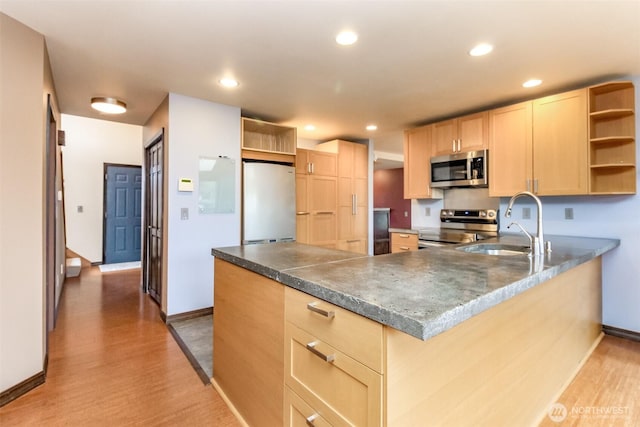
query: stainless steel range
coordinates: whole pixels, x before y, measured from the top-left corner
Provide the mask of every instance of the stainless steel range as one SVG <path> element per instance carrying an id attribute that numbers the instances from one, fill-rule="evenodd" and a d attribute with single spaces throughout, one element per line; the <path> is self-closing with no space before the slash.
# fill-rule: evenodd
<path id="1" fill-rule="evenodd" d="M 431 247 L 436 247 L 448 245 L 466 243 L 498 236 L 499 225 L 499 211 L 490 209 L 471 210 L 461 209 L 442 209 L 440 212 L 440 218 L 441 224 L 440 228 L 426 228 L 418 230 L 418 245 L 420 249 Z"/>

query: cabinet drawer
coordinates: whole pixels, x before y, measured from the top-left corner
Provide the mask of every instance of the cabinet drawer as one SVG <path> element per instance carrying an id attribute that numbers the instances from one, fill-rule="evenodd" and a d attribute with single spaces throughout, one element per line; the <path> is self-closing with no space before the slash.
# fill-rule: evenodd
<path id="1" fill-rule="evenodd" d="M 313 425 L 315 427 L 324 427 L 331 426 L 331 424 L 306 402 L 290 389 L 285 386 L 284 405 L 284 426 L 289 427 L 309 427 L 309 425 Z"/>
<path id="2" fill-rule="evenodd" d="M 378 372 L 382 373 L 382 344 L 383 328 L 381 324 L 294 289 L 285 287 L 285 319 L 358 361 Z M 313 309 L 332 313 L 328 317 L 311 310 Z"/>
<path id="3" fill-rule="evenodd" d="M 417 250 L 418 248 L 418 238 L 417 234 L 392 232 L 391 235 L 391 249 L 392 253 L 399 252 Z"/>
<path id="4" fill-rule="evenodd" d="M 290 323 L 285 321 L 285 384 L 333 425 L 381 426 L 382 400 L 382 376 L 314 336 Z M 324 357 L 329 357 L 331 361 L 326 361 Z"/>

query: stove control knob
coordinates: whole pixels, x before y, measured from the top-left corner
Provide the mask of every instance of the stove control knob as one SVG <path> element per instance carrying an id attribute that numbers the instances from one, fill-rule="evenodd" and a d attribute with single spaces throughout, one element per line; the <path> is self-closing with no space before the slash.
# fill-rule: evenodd
<path id="1" fill-rule="evenodd" d="M 495 216 L 495 212 L 493 211 L 489 211 L 488 214 L 489 217 L 491 218 Z"/>
<path id="2" fill-rule="evenodd" d="M 451 210 L 449 210 L 448 213 L 449 216 L 453 216 L 454 214 L 455 213 Z"/>
<path id="3" fill-rule="evenodd" d="M 480 211 L 479 216 L 482 217 L 486 217 L 487 215 L 488 214 L 484 211 Z"/>

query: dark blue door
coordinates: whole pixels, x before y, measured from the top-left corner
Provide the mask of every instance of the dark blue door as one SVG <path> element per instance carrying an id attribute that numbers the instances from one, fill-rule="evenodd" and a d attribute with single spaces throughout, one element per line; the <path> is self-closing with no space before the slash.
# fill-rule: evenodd
<path id="1" fill-rule="evenodd" d="M 142 206 L 141 191 L 142 175 L 140 166 L 130 166 L 106 165 L 105 172 L 106 185 L 105 196 L 105 227 L 104 264 L 139 261 L 141 256 L 141 210 Z"/>

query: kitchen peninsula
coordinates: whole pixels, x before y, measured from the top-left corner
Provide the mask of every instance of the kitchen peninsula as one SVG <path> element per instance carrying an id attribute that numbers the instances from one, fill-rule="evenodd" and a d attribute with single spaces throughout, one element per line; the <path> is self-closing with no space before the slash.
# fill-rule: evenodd
<path id="1" fill-rule="evenodd" d="M 293 243 L 243 246 L 211 249 L 215 257 L 214 316 L 214 385 L 241 419 L 249 425 L 296 425 L 307 421 L 313 425 L 504 425 L 527 425 L 538 422 L 601 338 L 601 255 L 619 245 L 618 240 L 551 236 L 553 251 L 540 258 L 475 254 L 448 248 L 408 252 L 372 257 Z M 499 237 L 500 242 L 512 242 L 515 236 Z"/>

